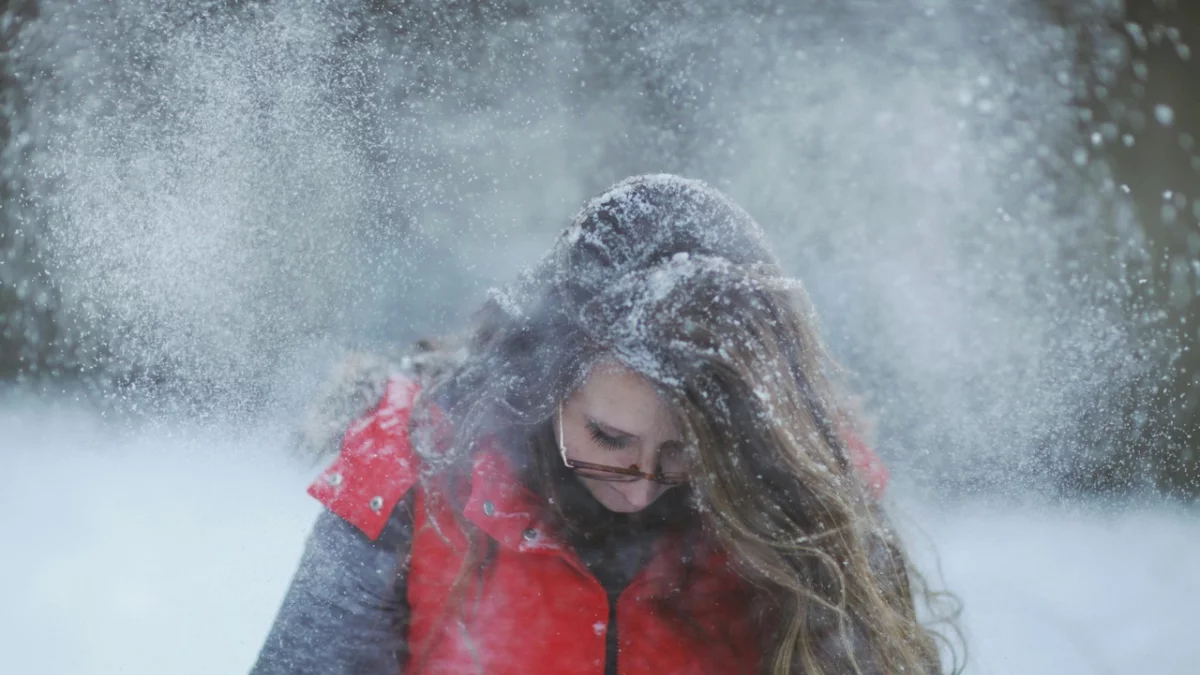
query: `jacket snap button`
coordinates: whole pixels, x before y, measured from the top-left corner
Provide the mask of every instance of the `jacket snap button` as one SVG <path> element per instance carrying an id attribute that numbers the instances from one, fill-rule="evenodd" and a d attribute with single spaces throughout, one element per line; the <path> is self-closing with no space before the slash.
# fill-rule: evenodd
<path id="1" fill-rule="evenodd" d="M 383 506 L 383 498 L 380 496 L 375 496 L 370 501 L 369 505 L 372 510 L 377 512 L 381 510 Z"/>
<path id="2" fill-rule="evenodd" d="M 327 482 L 331 485 L 336 487 L 340 485 L 343 481 L 343 477 L 341 473 L 333 473 L 326 478 Z"/>
<path id="3" fill-rule="evenodd" d="M 537 538 L 538 534 L 537 530 L 530 528 L 532 529 L 525 529 L 522 534 L 525 539 L 531 541 Z"/>
<path id="4" fill-rule="evenodd" d="M 483 511 L 486 515 L 491 516 L 495 513 L 495 508 L 493 502 L 489 501 L 484 501 L 483 506 Z"/>

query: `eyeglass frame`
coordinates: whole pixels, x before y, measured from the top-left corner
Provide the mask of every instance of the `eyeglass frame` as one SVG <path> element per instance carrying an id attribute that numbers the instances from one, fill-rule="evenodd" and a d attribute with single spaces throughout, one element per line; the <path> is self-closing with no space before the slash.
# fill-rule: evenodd
<path id="1" fill-rule="evenodd" d="M 624 468 L 588 462 L 572 459 L 567 456 L 563 419 L 563 405 L 561 401 L 557 405 L 558 431 L 557 437 L 560 455 L 566 467 L 577 473 L 581 470 L 612 474 L 627 479 L 584 476 L 598 480 L 613 482 L 633 482 L 639 479 L 646 480 L 670 487 L 682 485 L 688 482 L 688 477 L 686 473 L 667 473 L 661 471 L 661 465 L 658 471 L 651 473 L 643 471 L 636 463 Z"/>

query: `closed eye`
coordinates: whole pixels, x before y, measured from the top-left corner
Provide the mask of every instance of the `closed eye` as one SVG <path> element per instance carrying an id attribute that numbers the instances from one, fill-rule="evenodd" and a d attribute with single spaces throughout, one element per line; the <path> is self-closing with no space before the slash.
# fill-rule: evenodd
<path id="1" fill-rule="evenodd" d="M 595 422 L 588 420 L 587 425 L 588 430 L 593 440 L 600 445 L 610 449 L 619 450 L 627 448 L 631 445 L 632 441 L 629 437 L 615 437 L 603 431 Z"/>

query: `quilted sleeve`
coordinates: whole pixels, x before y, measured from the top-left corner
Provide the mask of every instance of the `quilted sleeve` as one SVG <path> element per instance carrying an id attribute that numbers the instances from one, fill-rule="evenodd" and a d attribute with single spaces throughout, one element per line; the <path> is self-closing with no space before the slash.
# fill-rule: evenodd
<path id="1" fill-rule="evenodd" d="M 318 517 L 297 570 L 250 675 L 399 675 L 407 654 L 407 629 L 409 610 L 406 594 L 407 559 L 412 537 L 411 499 L 405 499 L 390 517 L 375 542 L 342 518 L 326 510 Z"/>

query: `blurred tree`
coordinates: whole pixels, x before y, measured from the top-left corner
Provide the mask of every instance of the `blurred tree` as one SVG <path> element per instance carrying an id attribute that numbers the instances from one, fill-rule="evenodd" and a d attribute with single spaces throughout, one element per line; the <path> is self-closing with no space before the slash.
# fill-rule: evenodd
<path id="1" fill-rule="evenodd" d="M 0 379 L 22 379 L 51 368 L 56 361 L 53 348 L 59 346 L 59 332 L 53 311 L 56 296 L 40 259 L 36 230 L 23 192 L 22 158 L 31 150 L 31 139 L 24 129 L 27 122 L 27 104 L 22 87 L 18 87 L 15 42 L 22 25 L 36 17 L 36 2 L 28 1 L 8 3 L 0 14 Z"/>
<path id="2" fill-rule="evenodd" d="M 1200 356 L 1195 346 L 1200 335 L 1200 167 L 1200 53 L 1200 4 L 1183 0 L 1129 0 L 1121 21 L 1098 26 L 1076 26 L 1083 34 L 1080 55 L 1080 119 L 1090 155 L 1106 160 L 1115 189 L 1131 196 L 1141 227 L 1128 242 L 1116 242 L 1116 246 L 1137 254 L 1120 262 L 1123 286 L 1130 290 L 1129 307 L 1139 329 L 1140 351 L 1130 357 L 1154 359 L 1155 381 L 1138 383 L 1149 393 L 1149 399 L 1131 395 L 1118 438 L 1093 439 L 1116 447 L 1097 465 L 1081 466 L 1074 480 L 1087 489 L 1124 491 L 1148 479 L 1166 493 L 1194 496 L 1200 493 Z M 1071 3 L 1051 0 L 1047 3 L 1061 20 L 1069 24 Z"/>

